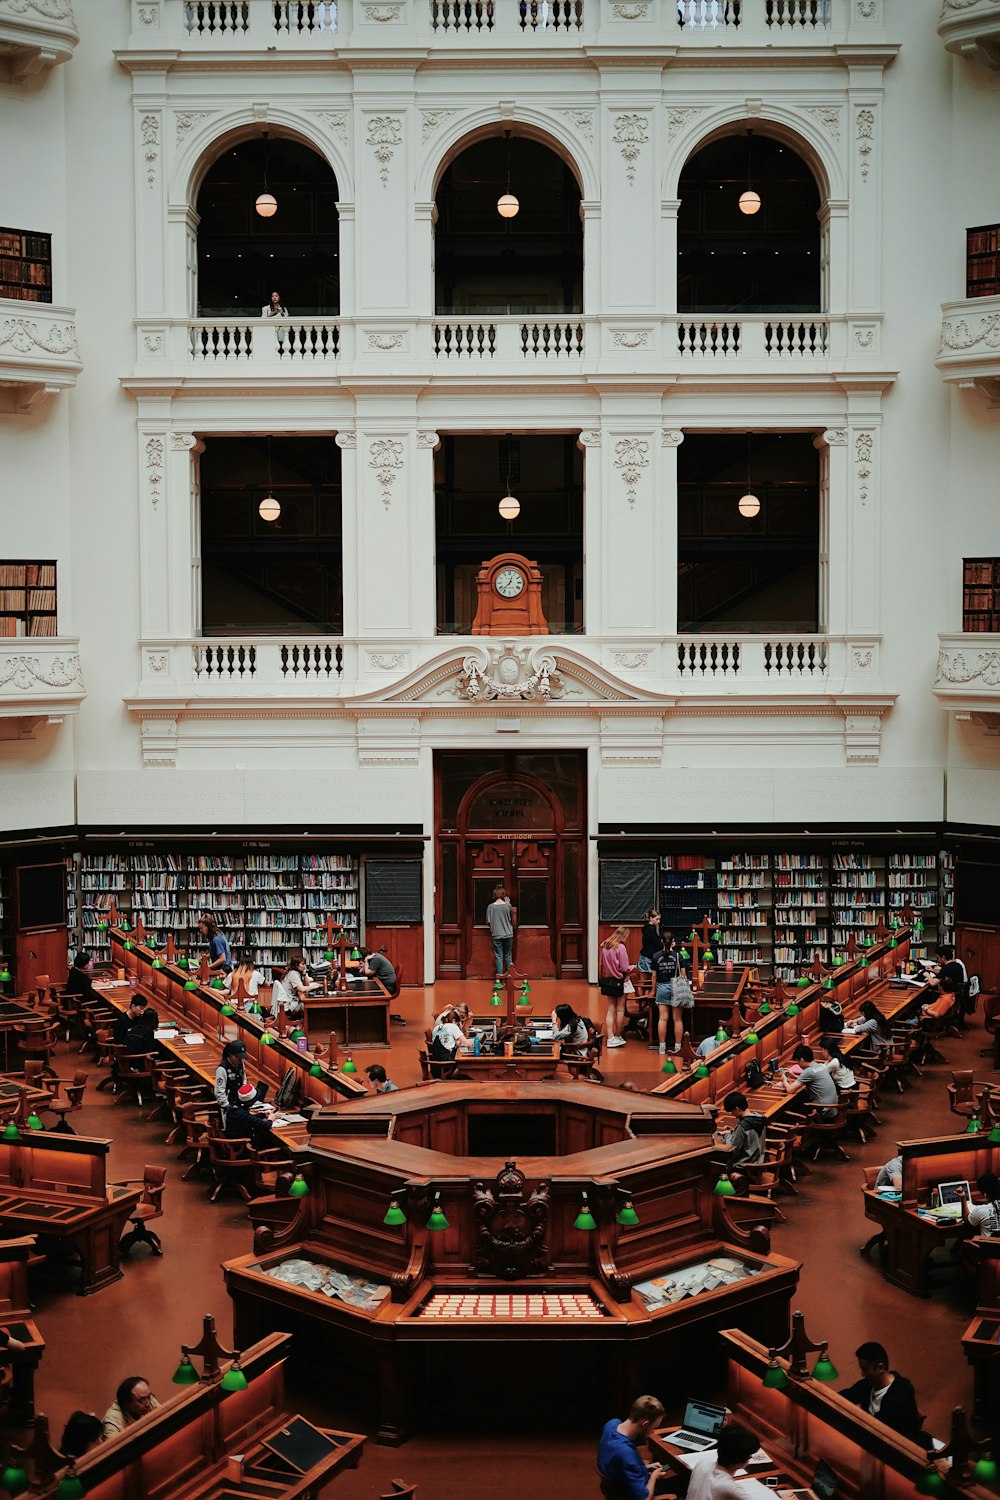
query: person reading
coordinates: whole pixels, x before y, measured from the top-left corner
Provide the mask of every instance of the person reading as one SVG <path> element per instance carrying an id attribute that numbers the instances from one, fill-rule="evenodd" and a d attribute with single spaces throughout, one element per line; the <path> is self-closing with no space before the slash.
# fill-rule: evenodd
<path id="1" fill-rule="evenodd" d="M 148 1004 L 144 995 L 135 992 L 131 998 L 128 1009 L 115 1020 L 112 1031 L 114 1045 L 124 1047 L 127 1052 L 139 1054 L 155 1050 L 154 1032 L 159 1024 L 158 1012 Z"/>
<path id="2" fill-rule="evenodd" d="M 736 1090 L 726 1095 L 723 1102 L 725 1110 L 736 1118 L 736 1124 L 731 1130 L 716 1132 L 716 1140 L 731 1147 L 728 1175 L 737 1191 L 745 1193 L 749 1186 L 748 1173 L 739 1169 L 761 1164 L 765 1158 L 766 1119 L 760 1112 L 750 1109 L 746 1096 Z"/>
<path id="3" fill-rule="evenodd" d="M 112 1438 L 148 1414 L 160 1405 L 145 1377 L 138 1376 L 125 1379 L 118 1387 L 115 1400 L 105 1413 L 103 1427 L 105 1439 Z"/>
<path id="4" fill-rule="evenodd" d="M 270 1149 L 280 1144 L 272 1129 L 266 1114 L 266 1108 L 259 1100 L 256 1088 L 248 1082 L 238 1088 L 235 1102 L 227 1109 L 224 1131 L 225 1138 L 234 1139 L 248 1139 L 255 1151 Z"/>
<path id="5" fill-rule="evenodd" d="M 392 964 L 384 954 L 370 951 L 367 947 L 362 947 L 361 952 L 363 963 L 363 971 L 366 976 L 378 979 L 391 996 L 395 993 L 397 986 L 396 972 Z"/>
<path id="6" fill-rule="evenodd" d="M 825 1065 L 816 1062 L 812 1048 L 802 1043 L 793 1051 L 793 1062 L 801 1066 L 797 1081 L 804 1090 L 806 1103 L 822 1107 L 818 1112 L 818 1119 L 827 1120 L 835 1119 L 835 1109 L 826 1106 L 837 1106 L 839 1096 L 835 1082 Z M 787 1093 L 790 1086 L 788 1074 L 783 1069 L 781 1075 Z"/>
<path id="7" fill-rule="evenodd" d="M 97 999 L 93 986 L 93 960 L 90 953 L 81 949 L 76 954 L 66 982 L 65 990 L 67 995 L 77 996 L 84 1001 L 93 1001 Z"/>
<path id="8" fill-rule="evenodd" d="M 719 1433 L 716 1450 L 699 1456 L 691 1462 L 691 1477 L 687 1492 L 688 1500 L 773 1500 L 774 1492 L 754 1478 L 737 1477 L 760 1446 L 757 1436 L 746 1427 L 734 1422 L 725 1422 Z"/>
<path id="9" fill-rule="evenodd" d="M 904 1437 L 920 1443 L 922 1423 L 917 1407 L 914 1388 L 909 1380 L 889 1368 L 889 1358 L 884 1346 L 876 1342 L 867 1342 L 858 1347 L 855 1354 L 862 1377 L 852 1385 L 841 1390 L 840 1394 Z"/>
<path id="10" fill-rule="evenodd" d="M 389 1078 L 384 1067 L 379 1064 L 368 1065 L 365 1071 L 375 1093 L 382 1094 L 398 1090 L 398 1086 Z"/>
<path id="11" fill-rule="evenodd" d="M 863 1038 L 862 1045 L 877 1056 L 884 1052 L 893 1050 L 894 1046 L 891 1024 L 880 1012 L 872 1000 L 864 1000 L 860 1006 L 859 1017 L 852 1028 L 846 1028 L 847 1031 Z"/>
<path id="12" fill-rule="evenodd" d="M 233 993 L 241 979 L 245 987 L 247 996 L 251 999 L 256 999 L 261 985 L 265 982 L 265 975 L 253 964 L 253 954 L 243 953 L 233 970 L 223 979 L 223 989 L 228 994 Z"/>
<path id="13" fill-rule="evenodd" d="M 664 1415 L 663 1405 L 656 1397 L 645 1395 L 634 1400 L 627 1419 L 612 1418 L 604 1425 L 598 1446 L 597 1467 L 602 1479 L 601 1492 L 609 1500 L 652 1500 L 663 1471 L 662 1464 L 645 1462 L 638 1451 L 647 1441 L 651 1430 L 662 1422 Z"/>
<path id="14" fill-rule="evenodd" d="M 104 1423 L 94 1413 L 76 1409 L 68 1418 L 63 1431 L 59 1451 L 66 1460 L 75 1460 L 81 1458 L 104 1439 Z"/>
<path id="15" fill-rule="evenodd" d="M 585 1048 L 589 1037 L 587 1022 L 575 1012 L 572 1007 L 565 1003 L 561 1003 L 554 1008 L 551 1014 L 553 1033 L 553 1041 L 562 1044 L 562 1055 L 580 1055 L 581 1049 Z"/>
<path id="16" fill-rule="evenodd" d="M 972 1228 L 975 1234 L 989 1237 L 1000 1236 L 1000 1179 L 994 1172 L 986 1172 L 977 1179 L 975 1186 L 985 1201 L 981 1204 L 971 1204 L 964 1188 L 959 1188 L 963 1222 Z"/>
<path id="17" fill-rule="evenodd" d="M 287 967 L 279 979 L 275 980 L 272 986 L 270 1015 L 276 1020 L 283 1005 L 287 1018 L 300 1018 L 304 1011 L 304 996 L 319 986 L 317 981 L 309 980 L 305 956 L 299 950 L 289 954 Z"/>

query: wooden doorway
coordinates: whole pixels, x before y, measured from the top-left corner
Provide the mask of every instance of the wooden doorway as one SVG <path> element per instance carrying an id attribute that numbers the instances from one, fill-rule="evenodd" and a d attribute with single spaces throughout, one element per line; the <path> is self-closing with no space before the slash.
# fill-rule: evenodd
<path id="1" fill-rule="evenodd" d="M 559 757 L 561 774 L 546 779 L 544 757 L 509 754 L 493 757 L 495 768 L 471 780 L 451 812 L 438 820 L 437 877 L 438 974 L 442 977 L 489 978 L 496 970 L 486 911 L 499 884 L 505 886 L 515 910 L 514 966 L 531 977 L 582 976 L 584 947 L 583 910 L 585 844 L 581 816 L 586 757 L 577 751 L 569 776 L 565 756 Z"/>

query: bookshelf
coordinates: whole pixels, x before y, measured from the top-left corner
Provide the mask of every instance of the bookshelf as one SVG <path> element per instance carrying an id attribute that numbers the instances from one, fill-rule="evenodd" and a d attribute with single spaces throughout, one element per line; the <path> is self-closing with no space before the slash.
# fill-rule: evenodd
<path id="1" fill-rule="evenodd" d="M 242 861 L 232 855 L 187 855 L 185 861 L 187 908 L 187 948 L 193 952 L 204 945 L 197 929 L 201 911 L 210 911 L 216 914 L 220 928 L 225 934 L 232 949 L 243 949 L 246 945 L 244 929 L 245 909 L 245 890 Z"/>
<path id="2" fill-rule="evenodd" d="M 718 859 L 716 923 L 723 939 L 717 945 L 716 959 L 723 964 L 730 960 L 737 967 L 749 964 L 771 965 L 772 961 L 772 914 L 771 855 L 742 853 L 725 856 Z"/>
<path id="3" fill-rule="evenodd" d="M 303 895 L 300 885 L 299 856 L 294 854 L 282 855 L 263 854 L 246 856 L 244 862 L 245 897 L 244 918 L 244 938 L 246 946 L 252 950 L 259 967 L 272 967 L 283 963 L 286 953 L 301 946 L 303 933 Z"/>
<path id="4" fill-rule="evenodd" d="M 132 919 L 136 920 L 140 915 L 145 928 L 162 941 L 170 931 L 179 945 L 185 946 L 187 917 L 182 898 L 185 891 L 185 882 L 181 856 L 174 854 L 146 854 L 129 856 L 129 865 Z"/>
<path id="5" fill-rule="evenodd" d="M 359 860 L 350 854 L 302 855 L 301 862 L 301 876 L 303 896 L 303 950 L 310 963 L 316 963 L 326 948 L 325 935 L 321 935 L 316 924 L 331 913 L 342 923 L 347 940 L 354 944 L 361 942 Z"/>
<path id="6" fill-rule="evenodd" d="M 131 912 L 129 859 L 126 855 L 84 853 L 75 860 L 75 887 L 71 901 L 68 894 L 68 911 L 71 926 L 77 929 L 80 945 L 92 954 L 95 963 L 110 963 L 111 949 L 107 932 L 100 930 L 99 923 L 106 922 L 108 909 L 114 904 L 120 914 L 127 915 Z"/>
<path id="7" fill-rule="evenodd" d="M 0 228 L 0 297 L 11 300 L 44 303 L 52 303 L 52 270 L 51 235 L 9 228 Z"/>
<path id="8" fill-rule="evenodd" d="M 52 561 L 28 561 L 0 560 L 0 637 L 55 637 L 57 632 L 56 562 Z"/>
<path id="9" fill-rule="evenodd" d="M 1000 632 L 1000 558 L 965 558 L 963 562 L 963 633 L 987 633 Z"/>
<path id="10" fill-rule="evenodd" d="M 923 926 L 923 933 L 915 933 L 911 942 L 911 958 L 927 958 L 936 946 L 938 939 L 938 858 L 935 853 L 919 854 L 890 854 L 888 858 L 887 878 L 888 884 L 888 917 L 900 917 L 902 908 L 908 903 Z"/>
<path id="11" fill-rule="evenodd" d="M 834 852 L 831 861 L 830 909 L 832 921 L 832 947 L 838 951 L 847 944 L 852 934 L 859 945 L 867 937 L 874 937 L 873 930 L 885 916 L 886 900 L 886 880 L 885 857 L 881 855 Z"/>
<path id="12" fill-rule="evenodd" d="M 660 857 L 660 885 L 659 898 L 662 926 L 673 933 L 680 947 L 695 923 L 700 923 L 706 914 L 715 920 L 717 886 L 713 860 L 710 865 L 704 856 L 664 855 Z"/>
<path id="13" fill-rule="evenodd" d="M 0 864 L 0 972 L 6 967 L 10 972 L 14 973 L 15 953 L 13 919 L 12 872 L 8 866 Z"/>
<path id="14" fill-rule="evenodd" d="M 773 928 L 773 975 L 787 981 L 795 980 L 813 960 L 817 952 L 824 963 L 828 963 L 830 954 L 830 877 L 828 860 L 824 855 L 799 853 L 775 853 L 772 858 Z"/>
<path id="15" fill-rule="evenodd" d="M 955 861 L 953 853 L 949 850 L 940 850 L 939 855 L 939 870 L 940 874 L 939 891 L 940 904 L 938 926 L 939 942 L 954 945 L 955 937 Z"/>
<path id="16" fill-rule="evenodd" d="M 966 291 L 966 298 L 990 297 L 1000 295 L 1000 224 L 967 228 Z"/>

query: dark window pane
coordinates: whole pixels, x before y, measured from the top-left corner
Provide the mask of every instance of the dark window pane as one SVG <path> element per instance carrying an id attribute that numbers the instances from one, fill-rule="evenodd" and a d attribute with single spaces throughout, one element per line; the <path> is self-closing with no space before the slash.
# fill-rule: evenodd
<path id="1" fill-rule="evenodd" d="M 519 926 L 549 927 L 550 923 L 549 898 L 549 881 L 547 877 L 522 878 L 518 882 L 518 908 L 517 913 Z"/>

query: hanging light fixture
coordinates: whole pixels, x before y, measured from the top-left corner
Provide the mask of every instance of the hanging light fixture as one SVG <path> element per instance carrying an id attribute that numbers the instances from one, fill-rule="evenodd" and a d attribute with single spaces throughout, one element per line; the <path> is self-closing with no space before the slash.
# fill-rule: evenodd
<path id="1" fill-rule="evenodd" d="M 506 494 L 501 499 L 498 506 L 500 516 L 506 521 L 511 522 L 517 518 L 520 513 L 520 502 L 510 493 L 512 466 L 512 433 L 507 433 L 507 461 Z"/>
<path id="2" fill-rule="evenodd" d="M 264 170 L 263 177 L 264 191 L 256 198 L 255 207 L 257 214 L 263 218 L 270 218 L 274 216 L 278 207 L 276 198 L 268 191 L 267 175 L 268 159 L 268 131 L 263 131 L 264 149 Z"/>
<path id="3" fill-rule="evenodd" d="M 748 145 L 747 174 L 747 187 L 739 198 L 739 208 L 742 213 L 749 216 L 755 215 L 761 208 L 761 199 L 758 193 L 751 187 L 752 139 L 752 129 L 748 129 L 747 133 Z"/>
<path id="4" fill-rule="evenodd" d="M 510 140 L 511 132 L 510 128 L 505 128 L 504 133 L 506 144 L 506 191 L 497 200 L 497 212 L 503 219 L 511 219 L 519 213 L 519 200 L 510 192 Z"/>
<path id="5" fill-rule="evenodd" d="M 267 494 L 260 502 L 258 509 L 260 517 L 265 521 L 272 524 L 279 519 L 281 512 L 281 505 L 272 492 L 271 459 L 271 435 L 267 437 Z"/>
<path id="6" fill-rule="evenodd" d="M 761 502 L 751 489 L 750 475 L 751 459 L 751 437 L 748 431 L 747 436 L 747 490 L 740 498 L 738 504 L 739 513 L 745 518 L 750 519 L 755 517 L 759 514 L 761 507 Z"/>

